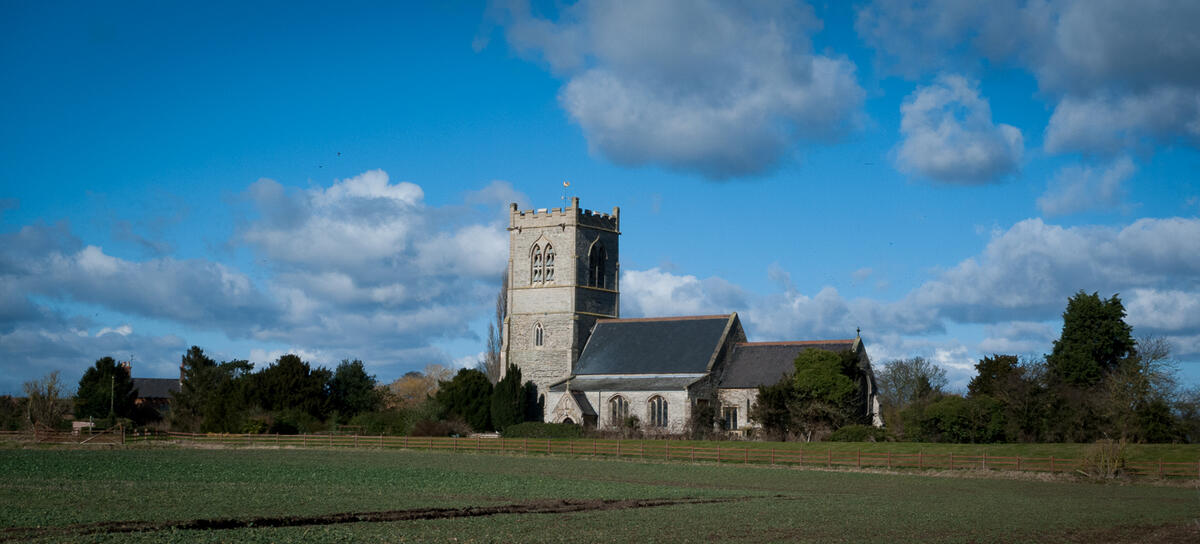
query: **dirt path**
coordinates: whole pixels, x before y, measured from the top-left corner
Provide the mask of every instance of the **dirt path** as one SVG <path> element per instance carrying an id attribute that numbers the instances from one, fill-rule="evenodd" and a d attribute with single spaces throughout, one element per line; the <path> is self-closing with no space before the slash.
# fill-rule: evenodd
<path id="1" fill-rule="evenodd" d="M 375 512 L 358 512 L 303 516 L 197 519 L 181 521 L 119 521 L 76 524 L 54 527 L 14 527 L 0 530 L 0 542 L 14 542 L 43 537 L 170 530 L 188 530 L 233 529 L 255 527 L 283 527 L 371 522 L 388 522 L 488 516 L 503 514 L 555 514 L 575 512 L 632 509 L 688 504 L 710 504 L 749 500 L 762 497 L 739 497 L 735 498 L 694 498 L 603 500 L 547 500 L 481 507 L 410 509 Z"/>

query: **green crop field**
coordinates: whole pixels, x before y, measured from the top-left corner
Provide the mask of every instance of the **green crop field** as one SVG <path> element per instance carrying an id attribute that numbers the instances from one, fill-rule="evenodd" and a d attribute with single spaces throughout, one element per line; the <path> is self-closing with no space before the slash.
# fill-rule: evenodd
<path id="1" fill-rule="evenodd" d="M 1104 484 L 1045 479 L 963 478 L 810 470 L 760 466 L 621 461 L 580 457 L 531 456 L 389 450 L 141 447 L 105 450 L 53 449 L 0 449 L 0 541 L 269 542 L 545 541 L 550 542 L 636 541 L 641 542 L 705 541 L 996 542 L 1197 541 L 1200 536 L 1200 492 L 1194 485 Z"/>

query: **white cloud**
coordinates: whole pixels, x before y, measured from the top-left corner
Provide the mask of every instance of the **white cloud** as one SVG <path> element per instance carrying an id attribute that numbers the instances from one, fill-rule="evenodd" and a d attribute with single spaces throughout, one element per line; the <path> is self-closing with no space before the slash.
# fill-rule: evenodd
<path id="1" fill-rule="evenodd" d="M 494 182 L 465 196 L 465 204 L 437 207 L 425 205 L 421 187 L 411 183 L 392 183 L 385 172 L 375 170 L 319 188 L 297 191 L 265 178 L 248 187 L 243 198 L 253 209 L 242 219 L 234 241 L 247 247 L 262 270 L 242 271 L 229 265 L 201 259 L 179 260 L 169 257 L 134 260 L 114 256 L 98 246 L 84 245 L 65 224 L 28 226 L 0 236 L 0 352 L 11 355 L 3 368 L 21 379 L 29 379 L 29 361 L 49 361 L 56 353 L 69 358 L 52 364 L 78 367 L 96 358 L 104 346 L 129 346 L 143 361 L 143 346 L 160 340 L 135 333 L 130 325 L 102 326 L 56 318 L 46 304 L 89 304 L 154 322 L 183 325 L 195 331 L 218 331 L 233 339 L 249 339 L 264 346 L 249 358 L 259 362 L 272 361 L 284 352 L 296 352 L 317 364 L 328 365 L 344 358 L 360 358 L 373 369 L 400 363 L 419 366 L 451 359 L 437 344 L 448 339 L 477 339 L 469 323 L 492 305 L 507 257 L 506 208 L 500 200 L 525 198 L 505 182 Z M 171 336 L 173 355 L 153 354 L 170 367 L 176 366 L 184 341 Z"/>
<path id="2" fill-rule="evenodd" d="M 562 10 L 556 22 L 532 14 L 525 2 L 513 2 L 502 16 L 509 45 L 521 54 L 541 57 L 553 72 L 567 78 L 559 97 L 560 104 L 582 129 L 591 149 L 622 165 L 656 164 L 717 179 L 759 174 L 776 167 L 797 140 L 827 141 L 845 133 L 857 124 L 864 93 L 856 81 L 855 66 L 845 59 L 810 53 L 809 35 L 821 26 L 806 5 L 786 3 L 739 4 L 706 0 L 673 0 L 662 2 L 616 3 L 585 0 Z"/>
<path id="3" fill-rule="evenodd" d="M 133 330 L 131 326 L 127 324 L 125 324 L 115 327 L 105 327 L 99 330 L 95 335 L 97 337 L 103 336 L 107 334 L 116 334 L 122 336 L 127 336 L 132 334 Z"/>
<path id="4" fill-rule="evenodd" d="M 765 294 L 748 292 L 718 277 L 707 278 L 669 273 L 659 269 L 622 271 L 622 315 L 651 316 L 738 312 L 753 340 L 783 340 L 846 338 L 861 326 L 875 360 L 923 355 L 964 376 L 976 357 L 996 352 L 1023 355 L 1046 353 L 1057 334 L 1059 318 L 1068 298 L 1079 291 L 1120 294 L 1128 311 L 1128 320 L 1138 334 L 1158 334 L 1173 340 L 1179 357 L 1198 357 L 1200 352 L 1189 338 L 1200 337 L 1200 239 L 1200 219 L 1142 219 L 1123 227 L 1064 227 L 1029 218 L 995 234 L 981 253 L 940 272 L 898 300 L 846 299 L 833 287 L 825 286 L 808 295 L 792 284 L 786 270 L 773 265 L 767 272 L 780 289 Z M 927 338 L 944 333 L 951 327 L 983 326 L 983 340 L 969 343 L 952 340 L 933 341 Z"/>
<path id="5" fill-rule="evenodd" d="M 1036 76 L 1042 91 L 1056 107 L 1044 139 L 1048 152 L 1116 153 L 1129 145 L 1148 140 L 1160 143 L 1182 142 L 1192 146 L 1200 146 L 1200 40 L 1195 39 L 1195 21 L 1200 20 L 1200 3 L 1187 1 L 1059 0 L 1000 0 L 984 3 L 937 0 L 917 2 L 906 0 L 878 0 L 860 9 L 855 26 L 861 38 L 875 50 L 884 71 L 911 77 L 947 70 L 978 70 L 984 63 L 1024 67 Z"/>
<path id="6" fill-rule="evenodd" d="M 1066 96 L 1056 107 L 1046 128 L 1044 145 L 1049 152 L 1058 153 L 1078 151 L 1089 152 L 1117 153 L 1147 141 L 1171 145 L 1178 138 L 1183 142 L 1195 146 L 1200 143 L 1200 89 L 1173 87 L 1157 87 L 1145 92 L 1126 94 L 1107 93 L 1083 97 Z"/>
<path id="7" fill-rule="evenodd" d="M 1136 167 L 1128 157 L 1122 157 L 1102 169 L 1086 166 L 1073 165 L 1062 168 L 1051 182 L 1047 192 L 1037 199 L 1037 206 L 1045 215 L 1062 215 L 1097 209 L 1111 209 L 1120 205 L 1124 199 L 1125 191 L 1123 185 L 1136 171 Z"/>
<path id="8" fill-rule="evenodd" d="M 905 100 L 901 107 L 902 118 L 900 127 L 903 138 L 896 153 L 898 167 L 903 171 L 917 174 L 946 183 L 977 184 L 993 182 L 1018 170 L 1023 152 L 1023 139 L 1019 130 L 1008 124 L 993 124 L 989 103 L 981 97 L 974 85 L 961 76 L 948 75 L 941 77 L 933 84 L 919 88 Z"/>

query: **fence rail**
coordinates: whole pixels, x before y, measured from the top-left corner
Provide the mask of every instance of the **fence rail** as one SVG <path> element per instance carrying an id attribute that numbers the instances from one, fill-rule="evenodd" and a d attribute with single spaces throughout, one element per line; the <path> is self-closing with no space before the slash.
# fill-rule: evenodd
<path id="1" fill-rule="evenodd" d="M 1075 458 L 969 455 L 954 453 L 904 453 L 755 447 L 717 444 L 713 445 L 674 444 L 668 440 L 656 442 L 591 439 L 539 439 L 466 437 L 462 438 L 324 434 L 312 435 L 234 434 L 158 432 L 132 434 L 127 437 L 128 443 L 166 439 L 237 446 L 265 447 L 401 448 L 461 452 L 506 453 L 587 456 L 653 460 L 799 466 L 804 467 L 1022 471 L 1031 472 L 1069 473 L 1083 469 L 1083 461 Z M 1200 462 L 1171 462 L 1159 461 L 1126 462 L 1122 470 L 1132 475 L 1152 477 L 1200 479 Z"/>

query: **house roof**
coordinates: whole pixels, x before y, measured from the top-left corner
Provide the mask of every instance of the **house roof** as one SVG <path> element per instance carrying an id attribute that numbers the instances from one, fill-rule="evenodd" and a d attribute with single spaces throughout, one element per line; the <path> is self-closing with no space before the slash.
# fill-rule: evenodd
<path id="1" fill-rule="evenodd" d="M 659 376 L 641 377 L 605 376 L 603 377 L 581 377 L 570 380 L 569 383 L 572 393 L 581 392 L 606 391 L 654 391 L 683 390 L 703 376 L 667 377 Z M 550 386 L 550 391 L 561 392 L 566 390 L 568 382 L 565 380 Z"/>
<path id="2" fill-rule="evenodd" d="M 138 398 L 170 398 L 170 392 L 177 392 L 181 390 L 179 379 L 165 378 L 133 378 L 133 387 Z"/>
<path id="3" fill-rule="evenodd" d="M 707 372 L 710 362 L 721 345 L 733 314 L 725 315 L 635 319 L 598 320 L 576 366 L 574 375 L 601 374 L 667 374 Z"/>
<path id="4" fill-rule="evenodd" d="M 718 388 L 755 388 L 761 385 L 768 385 L 776 383 L 786 374 L 794 372 L 794 362 L 799 353 L 808 349 L 821 349 L 838 352 L 853 349 L 856 339 L 815 341 L 740 343 L 735 345 L 727 361 Z"/>

